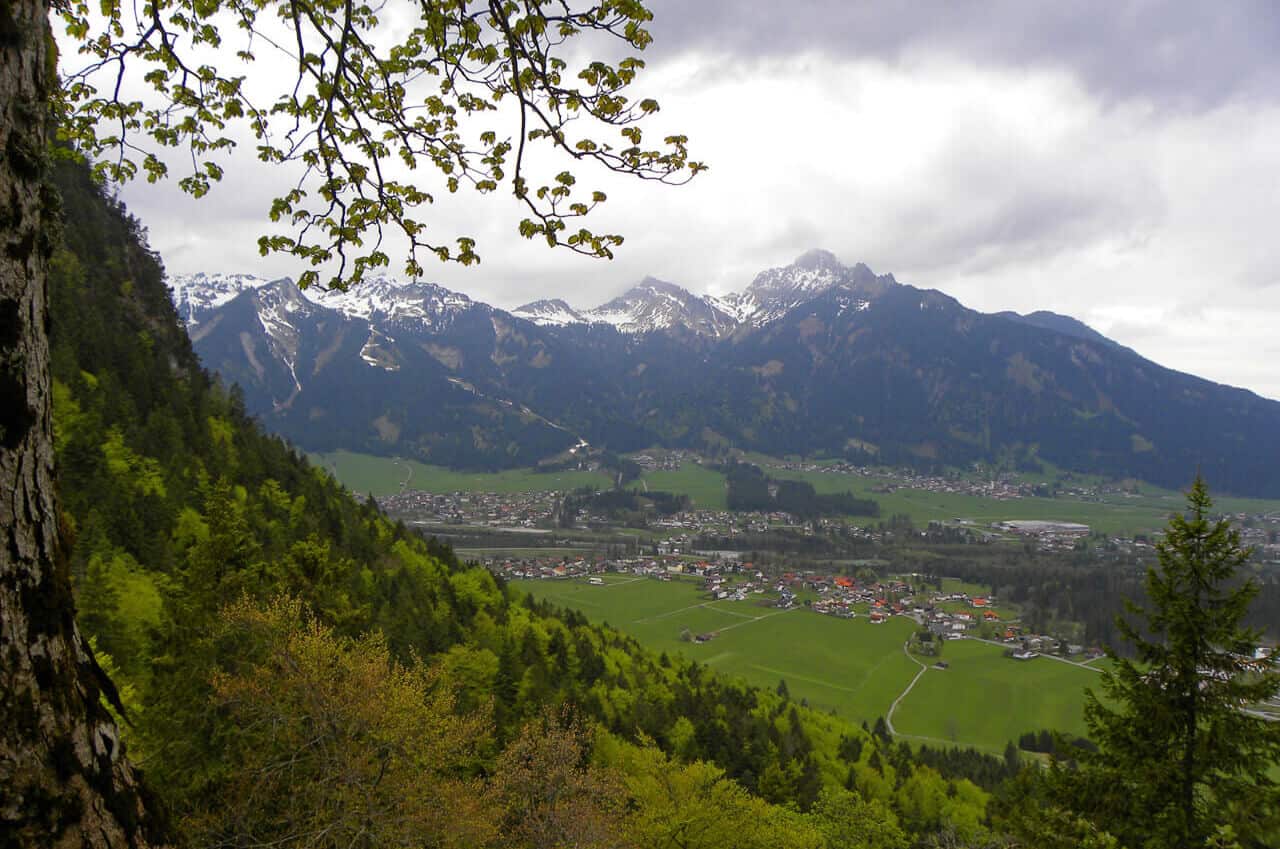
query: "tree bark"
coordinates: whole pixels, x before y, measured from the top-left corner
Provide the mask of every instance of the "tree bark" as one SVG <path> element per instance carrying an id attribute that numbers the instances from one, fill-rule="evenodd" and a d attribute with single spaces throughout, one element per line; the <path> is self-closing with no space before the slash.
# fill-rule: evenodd
<path id="1" fill-rule="evenodd" d="M 100 698 L 109 685 L 77 627 L 54 485 L 46 271 L 50 247 L 50 207 L 45 180 L 52 73 L 47 0 L 0 0 L 0 846 L 141 847 L 154 843 L 155 825 L 136 776 L 123 755 L 118 730 Z"/>

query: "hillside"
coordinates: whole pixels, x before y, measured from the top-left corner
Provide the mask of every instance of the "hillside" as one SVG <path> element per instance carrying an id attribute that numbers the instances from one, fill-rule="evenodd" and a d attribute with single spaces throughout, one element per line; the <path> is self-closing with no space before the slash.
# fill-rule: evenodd
<path id="1" fill-rule="evenodd" d="M 947 778 L 924 766 L 909 749 L 770 693 L 727 681 L 684 659 L 653 655 L 612 629 L 533 603 L 495 583 L 486 571 L 462 566 L 447 547 L 421 540 L 356 500 L 250 419 L 240 393 L 213 382 L 199 366 L 163 287 L 161 265 L 141 242 L 141 225 L 103 198 L 80 171 L 60 175 L 67 213 L 66 246 L 56 255 L 52 280 L 57 460 L 64 511 L 76 540 L 71 561 L 83 626 L 94 640 L 132 722 L 125 741 L 183 841 L 244 843 L 280 838 L 291 818 L 335 802 L 327 778 L 348 767 L 386 813 L 422 803 L 431 828 L 476 828 L 507 845 L 546 845 L 518 834 L 545 813 L 557 829 L 585 822 L 640 846 L 660 842 L 676 808 L 723 823 L 750 818 L 758 827 L 746 842 L 709 830 L 700 845 L 822 846 L 828 817 L 853 805 L 889 836 L 949 829 L 978 838 L 987 797 L 964 774 L 992 786 L 1010 765 L 971 753 L 946 759 Z M 315 721 L 325 710 L 329 766 L 287 752 L 302 783 L 282 783 L 269 758 L 299 724 Z M 523 779 L 569 787 L 573 818 L 518 807 Z M 420 750 L 407 741 L 435 741 L 441 727 L 462 747 L 454 751 Z M 263 713 L 271 712 L 285 736 L 254 737 Z M 566 703 L 596 730 L 549 718 Z M 271 781 L 271 806 L 254 795 Z M 430 808 L 439 798 L 456 800 L 454 807 Z M 281 652 L 298 662 L 274 666 Z M 380 749 L 360 742 L 381 734 Z M 373 714 L 350 714 L 363 703 Z"/>
<path id="2" fill-rule="evenodd" d="M 299 292 L 288 280 L 184 277 L 174 283 L 196 349 L 211 368 L 245 387 L 247 407 L 268 426 L 312 451 L 345 450 L 404 456 L 452 468 L 493 469 L 531 465 L 583 442 L 620 453 L 656 445 L 702 449 L 725 444 L 779 456 L 794 454 L 937 469 L 993 460 L 1035 470 L 1043 460 L 1065 470 L 1143 479 L 1170 488 L 1182 487 L 1197 467 L 1223 494 L 1280 496 L 1280 465 L 1273 437 L 1280 427 L 1280 403 L 1161 367 L 1065 315 L 980 314 L 939 291 L 914 288 L 859 264 L 845 267 L 826 251 L 812 251 L 785 267 L 765 270 L 744 291 L 717 299 L 696 296 L 672 284 L 650 279 L 597 309 L 579 310 L 562 301 L 537 302 L 509 313 L 428 284 L 371 283 L 369 294 Z"/>

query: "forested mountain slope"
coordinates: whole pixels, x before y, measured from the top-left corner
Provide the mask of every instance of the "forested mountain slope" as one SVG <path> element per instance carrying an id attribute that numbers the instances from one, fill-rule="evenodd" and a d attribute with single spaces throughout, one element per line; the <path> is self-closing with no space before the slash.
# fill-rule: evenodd
<path id="1" fill-rule="evenodd" d="M 769 693 L 730 682 L 680 658 L 654 657 L 617 632 L 527 602 L 497 585 L 486 571 L 461 566 L 448 548 L 420 540 L 347 493 L 248 417 L 240 392 L 213 383 L 198 363 L 166 292 L 161 265 L 142 243 L 142 227 L 71 167 L 59 175 L 68 220 L 51 279 L 57 464 L 82 624 L 95 641 L 130 718 L 129 751 L 167 807 L 179 843 L 237 845 L 302 842 L 293 828 L 314 828 L 331 810 L 355 810 L 393 846 L 400 817 L 420 816 L 440 845 L 537 846 L 573 839 L 579 846 L 659 845 L 678 824 L 687 846 L 904 846 L 907 834 L 950 833 L 979 840 L 988 796 L 967 779 L 942 777 L 907 747 Z M 958 753 L 940 761 L 953 776 L 970 775 L 990 787 L 1016 763 Z M 318 748 L 279 752 L 319 729 Z M 548 785 L 563 788 L 554 801 L 535 790 Z M 585 727 L 559 712 L 567 705 L 585 719 Z"/>

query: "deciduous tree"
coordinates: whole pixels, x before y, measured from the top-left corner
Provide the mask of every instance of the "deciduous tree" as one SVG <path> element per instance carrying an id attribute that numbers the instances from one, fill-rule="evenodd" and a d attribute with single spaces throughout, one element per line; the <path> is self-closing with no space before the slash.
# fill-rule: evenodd
<path id="1" fill-rule="evenodd" d="M 417 662 L 407 666 L 395 663 L 380 632 L 348 641 L 309 617 L 299 601 L 279 600 L 262 609 L 242 600 L 224 612 L 221 640 L 235 646 L 230 667 L 218 672 L 214 684 L 215 707 L 229 717 L 232 732 L 223 735 L 224 780 L 216 784 L 199 809 L 182 813 L 196 846 L 360 847 L 481 846 L 493 836 L 496 823 L 481 779 L 467 776 L 477 766 L 477 750 L 485 740 L 485 723 L 478 715 L 456 715 L 450 688 L 440 685 L 438 672 Z"/>
<path id="2" fill-rule="evenodd" d="M 101 175 L 120 181 L 141 174 L 157 180 L 170 170 L 167 153 L 181 152 L 189 164 L 179 183 L 194 195 L 204 195 L 223 173 L 223 155 L 236 145 L 236 123 L 245 128 L 263 162 L 298 167 L 298 180 L 263 213 L 284 227 L 259 243 L 263 252 L 285 251 L 309 266 L 300 281 L 344 285 L 389 262 L 383 238 L 388 228 L 402 232 L 409 248 L 406 270 L 417 275 L 422 251 L 466 263 L 478 260 L 472 237 L 429 233 L 422 211 L 440 191 L 494 192 L 505 185 L 526 211 L 519 233 L 588 255 L 610 256 L 622 237 L 583 227 L 583 217 L 606 199 L 600 191 L 582 192 L 566 163 L 587 163 L 644 179 L 678 183 L 703 167 L 688 159 L 683 135 L 668 135 L 655 147 L 644 140 L 638 122 L 657 111 L 657 101 L 629 95 L 643 63 L 635 56 L 578 62 L 572 39 L 583 34 L 601 35 L 627 55 L 648 45 L 648 12 L 639 0 L 603 0 L 579 5 L 555 0 L 424 0 L 372 4 L 355 0 L 153 0 L 140 4 L 70 0 L 6 0 L 0 4 L 0 310 L 0 830 L 30 844 L 142 845 L 157 834 L 99 693 L 111 688 L 76 625 L 54 487 L 46 275 L 58 217 L 46 180 L 54 113 L 63 138 L 98 162 Z M 59 83 L 48 20 L 51 12 L 83 56 L 64 65 Z M 287 74 L 234 66 L 277 48 Z M 530 159 L 538 147 L 551 155 L 535 165 Z"/>

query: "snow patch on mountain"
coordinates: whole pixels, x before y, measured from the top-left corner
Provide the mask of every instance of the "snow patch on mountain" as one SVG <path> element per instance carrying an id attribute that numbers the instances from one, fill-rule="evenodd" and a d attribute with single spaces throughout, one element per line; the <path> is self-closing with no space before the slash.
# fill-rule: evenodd
<path id="1" fill-rule="evenodd" d="M 512 315 L 523 318 L 541 326 L 562 326 L 570 324 L 586 323 L 586 318 L 562 299 L 545 299 L 532 302 L 519 307 L 512 311 Z"/>
<path id="2" fill-rule="evenodd" d="M 398 371 L 401 367 L 392 354 L 394 338 L 371 328 L 368 338 L 362 347 L 359 354 L 361 358 L 367 365 L 387 371 Z"/>
<path id="3" fill-rule="evenodd" d="M 188 275 L 174 275 L 169 277 L 168 282 L 179 318 L 189 327 L 197 325 L 212 312 L 228 303 L 243 292 L 260 288 L 275 281 L 249 274 L 214 274 L 199 273 Z"/>
<path id="4" fill-rule="evenodd" d="M 365 280 L 347 290 L 319 290 L 306 293 L 316 303 L 351 317 L 363 319 L 374 323 L 418 329 L 433 329 L 445 325 L 458 314 L 478 305 L 467 296 L 431 283 L 406 283 L 382 276 Z"/>
<path id="5" fill-rule="evenodd" d="M 300 291 L 290 278 L 271 280 L 250 274 L 200 274 L 174 275 L 169 278 L 169 286 L 180 317 L 190 326 L 197 324 L 211 312 L 228 303 L 244 291 L 260 289 L 274 283 L 289 287 L 296 293 L 295 304 L 306 302 L 375 324 L 414 329 L 437 329 L 447 324 L 460 313 L 473 308 L 492 309 L 473 301 L 467 296 L 430 283 L 407 283 L 383 276 L 369 278 L 347 290 L 331 290 L 315 287 Z"/>
<path id="6" fill-rule="evenodd" d="M 286 277 L 247 290 L 254 302 L 256 315 L 274 355 L 289 369 L 294 385 L 294 391 L 287 399 L 277 402 L 277 408 L 287 406 L 302 388 L 296 369 L 297 361 L 302 342 L 298 322 L 317 313 L 316 307 L 304 298 L 300 290 Z"/>
<path id="7" fill-rule="evenodd" d="M 851 267 L 845 266 L 830 252 L 823 250 L 812 250 L 798 257 L 790 266 L 769 269 L 758 274 L 745 291 L 722 298 L 726 308 L 740 322 L 758 326 L 774 321 L 793 309 L 832 289 L 843 288 L 855 293 L 868 302 L 898 284 L 892 275 L 876 275 L 866 264 L 859 263 Z"/>
<path id="8" fill-rule="evenodd" d="M 588 322 L 609 324 L 626 333 L 639 333 L 683 327 L 701 333 L 718 336 L 730 331 L 736 322 L 711 299 L 694 295 L 680 286 L 649 277 L 622 295 L 582 315 Z"/>
<path id="9" fill-rule="evenodd" d="M 791 265 L 762 271 L 744 291 L 724 296 L 696 295 L 679 286 L 650 276 L 623 294 L 595 308 L 580 311 L 561 299 L 539 300 L 514 309 L 511 314 L 548 328 L 580 324 L 605 324 L 629 334 L 682 329 L 715 337 L 727 335 L 741 326 L 761 326 L 834 289 L 849 290 L 860 311 L 897 283 L 891 275 L 877 275 L 865 265 L 845 266 L 829 251 L 813 250 L 798 257 Z M 201 274 L 171 276 L 170 285 L 179 314 L 191 329 L 244 292 L 277 284 L 298 294 L 289 303 L 309 303 L 370 324 L 381 331 L 430 332 L 444 330 L 462 313 L 477 308 L 496 315 L 499 311 L 464 295 L 430 283 L 406 283 L 384 276 L 369 278 L 345 291 L 311 288 L 302 293 L 288 278 L 269 280 L 249 274 Z M 289 323 L 286 312 L 270 320 L 281 338 L 287 335 L 284 326 Z"/>

